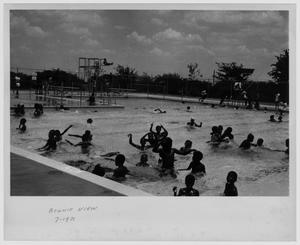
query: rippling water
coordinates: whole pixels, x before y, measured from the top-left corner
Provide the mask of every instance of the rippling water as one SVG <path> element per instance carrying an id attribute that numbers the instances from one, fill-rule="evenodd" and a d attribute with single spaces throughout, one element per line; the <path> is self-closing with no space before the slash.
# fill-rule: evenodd
<path id="1" fill-rule="evenodd" d="M 93 136 L 93 146 L 88 154 L 82 154 L 79 147 L 75 148 L 66 143 L 64 139 L 77 143 L 79 139 L 65 135 L 56 152 L 44 155 L 88 171 L 92 170 L 94 165 L 99 163 L 106 168 L 108 172 L 115 167 L 113 161 L 104 158 L 99 155 L 109 152 L 118 151 L 126 156 L 126 165 L 132 173 L 123 183 L 157 195 L 172 195 L 173 186 L 183 187 L 185 177 L 189 171 L 182 171 L 178 173 L 177 179 L 166 177 L 160 178 L 157 171 L 153 168 L 136 167 L 141 155 L 139 151 L 128 144 L 128 133 L 132 133 L 134 142 L 138 143 L 140 138 L 148 131 L 151 123 L 164 125 L 173 141 L 173 147 L 180 148 L 188 138 L 193 141 L 193 148 L 198 149 L 204 153 L 203 163 L 206 167 L 207 175 L 202 178 L 197 178 L 195 188 L 199 190 L 201 195 L 220 195 L 224 189 L 227 173 L 232 170 L 236 171 L 239 177 L 236 185 L 240 195 L 250 196 L 259 195 L 268 195 L 277 196 L 288 195 L 289 171 L 289 162 L 287 157 L 284 153 L 263 149 L 253 148 L 247 151 L 238 150 L 239 143 L 245 139 L 248 133 L 254 134 L 256 140 L 263 137 L 265 148 L 285 150 L 285 140 L 288 136 L 288 115 L 284 115 L 284 123 L 269 123 L 268 119 L 271 113 L 260 111 L 235 110 L 231 108 L 213 108 L 203 105 L 190 104 L 192 112 L 186 112 L 187 103 L 140 99 L 119 99 L 117 103 L 125 105 L 125 109 L 103 110 L 72 110 L 63 112 L 46 110 L 44 115 L 38 119 L 32 118 L 32 112 L 26 111 L 27 126 L 28 130 L 25 134 L 20 134 L 14 130 L 18 125 L 19 120 L 11 116 L 11 140 L 12 144 L 27 150 L 38 153 L 35 149 L 45 145 L 49 129 L 55 129 L 64 130 L 69 124 L 74 125 L 67 133 L 81 134 L 87 129 L 91 129 Z M 230 144 L 222 144 L 216 149 L 206 143 L 210 138 L 211 127 L 220 124 L 225 128 L 231 125 L 235 138 Z M 193 154 L 186 156 L 176 156 L 175 168 L 183 168 L 188 166 Z M 192 116 L 196 122 L 203 122 L 202 128 L 190 129 L 185 126 Z M 149 150 L 148 152 L 149 164 L 154 167 L 157 165 L 158 155 Z M 152 110 L 159 107 L 168 112 L 165 114 L 157 114 Z M 86 122 L 87 118 L 93 118 L 93 126 L 88 126 Z"/>

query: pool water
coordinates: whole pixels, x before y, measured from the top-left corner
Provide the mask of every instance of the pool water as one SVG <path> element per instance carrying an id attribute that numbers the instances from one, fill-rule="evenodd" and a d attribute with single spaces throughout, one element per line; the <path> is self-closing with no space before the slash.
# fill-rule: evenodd
<path id="1" fill-rule="evenodd" d="M 18 126 L 19 118 L 11 117 L 11 143 L 26 150 L 41 154 L 36 149 L 46 144 L 49 129 L 58 129 L 62 131 L 72 123 L 73 127 L 63 136 L 63 141 L 59 143 L 57 151 L 46 156 L 65 163 L 91 172 L 94 165 L 99 163 L 106 168 L 108 174 L 116 167 L 113 161 L 99 156 L 106 153 L 118 151 L 126 156 L 125 166 L 129 169 L 132 175 L 128 176 L 122 183 L 156 195 L 173 195 L 172 189 L 175 185 L 179 188 L 184 187 L 184 180 L 189 171 L 179 171 L 176 179 L 169 177 L 159 177 L 159 172 L 155 169 L 159 156 L 150 149 L 146 151 L 148 155 L 148 163 L 153 167 L 147 168 L 134 166 L 139 162 L 142 152 L 129 145 L 127 134 L 132 133 L 134 142 L 139 144 L 139 139 L 148 131 L 152 122 L 156 125 L 162 124 L 168 131 L 170 136 L 173 140 L 173 148 L 180 148 L 188 138 L 193 142 L 192 148 L 200 150 L 204 156 L 202 162 L 206 167 L 207 175 L 201 178 L 197 177 L 194 188 L 198 189 L 201 195 L 207 195 L 218 196 L 222 194 L 225 186 L 227 173 L 232 170 L 238 172 L 238 178 L 236 185 L 240 196 L 285 196 L 289 194 L 289 160 L 285 153 L 272 150 L 286 150 L 285 141 L 288 137 L 288 114 L 284 115 L 282 123 L 272 123 L 268 121 L 271 112 L 242 110 L 236 110 L 232 108 L 212 108 L 208 105 L 192 104 L 170 101 L 146 99 L 118 99 L 118 104 L 124 105 L 126 109 L 92 109 L 63 111 L 45 110 L 44 115 L 37 119 L 33 118 L 33 111 L 26 111 L 27 131 L 24 135 L 19 133 L 14 129 Z M 229 126 L 233 127 L 234 141 L 228 144 L 224 143 L 218 147 L 214 147 L 205 142 L 210 140 L 211 126 L 222 124 L 224 128 Z M 68 133 L 81 135 L 87 129 L 91 130 L 93 137 L 93 146 L 88 154 L 82 154 L 80 147 L 74 147 L 68 144 L 65 138 L 76 144 L 80 139 L 67 136 Z M 263 138 L 266 149 L 254 147 L 246 151 L 240 150 L 238 146 L 250 132 L 255 136 L 255 143 L 258 138 Z M 186 168 L 192 160 L 192 154 L 185 156 L 176 155 L 175 168 Z M 187 128 L 186 123 L 193 117 L 197 123 L 203 122 L 203 127 L 193 129 Z M 154 108 L 160 108 L 168 112 L 165 114 L 155 113 Z M 93 119 L 92 125 L 87 124 L 88 117 Z M 187 106 L 191 106 L 191 112 L 186 111 Z"/>

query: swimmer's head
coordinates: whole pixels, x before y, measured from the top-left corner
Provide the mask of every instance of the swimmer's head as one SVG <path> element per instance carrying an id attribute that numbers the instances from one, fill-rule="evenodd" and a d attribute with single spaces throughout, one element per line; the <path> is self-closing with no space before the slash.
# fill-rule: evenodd
<path id="1" fill-rule="evenodd" d="M 50 138 L 54 136 L 55 134 L 55 129 L 54 131 L 53 129 L 49 131 L 48 136 Z"/>
<path id="2" fill-rule="evenodd" d="M 218 127 L 217 126 L 213 126 L 212 129 L 213 134 L 214 133 L 218 132 Z"/>
<path id="3" fill-rule="evenodd" d="M 254 138 L 254 135 L 250 133 L 249 135 L 248 133 L 247 139 L 248 141 L 253 142 Z"/>
<path id="4" fill-rule="evenodd" d="M 202 152 L 198 151 L 194 151 L 192 159 L 194 160 L 192 161 L 201 161 L 203 159 L 203 155 Z"/>
<path id="5" fill-rule="evenodd" d="M 274 115 L 270 115 L 270 120 L 274 120 Z"/>
<path id="6" fill-rule="evenodd" d="M 216 106 L 213 104 L 210 106 L 213 108 Z"/>
<path id="7" fill-rule="evenodd" d="M 144 153 L 144 154 L 141 155 L 140 162 L 145 163 L 147 163 L 148 159 L 148 155 Z"/>
<path id="8" fill-rule="evenodd" d="M 191 148 L 192 146 L 192 141 L 188 140 L 186 140 L 184 146 L 185 144 L 185 148 Z"/>
<path id="9" fill-rule="evenodd" d="M 160 133 L 161 129 L 161 126 L 157 125 L 159 126 L 156 126 L 156 132 L 159 133 Z"/>
<path id="10" fill-rule="evenodd" d="M 228 129 L 227 127 L 225 131 L 228 133 L 231 133 L 232 131 L 232 127 L 228 127 Z"/>
<path id="11" fill-rule="evenodd" d="M 20 120 L 20 124 L 25 124 L 26 123 L 26 119 L 24 118 L 23 118 Z"/>
<path id="12" fill-rule="evenodd" d="M 195 177 L 193 175 L 189 174 L 190 175 L 187 175 L 185 179 L 185 183 L 188 188 L 192 188 L 195 182 Z"/>
<path id="13" fill-rule="evenodd" d="M 115 165 L 118 166 L 123 166 L 123 165 L 125 161 L 125 156 L 122 154 L 118 154 L 115 159 Z"/>
<path id="14" fill-rule="evenodd" d="M 234 171 L 230 171 L 227 176 L 227 182 L 232 184 L 237 181 L 237 177 L 238 177 L 237 173 Z"/>
<path id="15" fill-rule="evenodd" d="M 257 146 L 262 146 L 264 141 L 262 138 L 259 138 L 257 141 Z"/>
<path id="16" fill-rule="evenodd" d="M 84 134 L 87 135 L 91 135 L 91 134 L 90 130 L 86 130 Z"/>
<path id="17" fill-rule="evenodd" d="M 90 124 L 94 123 L 93 122 L 93 121 L 90 117 L 88 120 L 87 118 L 87 123 Z"/>
<path id="18" fill-rule="evenodd" d="M 279 116 L 278 118 L 278 122 L 279 120 L 281 123 L 282 119 L 282 116 Z"/>
<path id="19" fill-rule="evenodd" d="M 187 106 L 187 110 L 190 110 L 190 106 Z"/>
<path id="20" fill-rule="evenodd" d="M 218 127 L 219 132 L 221 133 L 223 131 L 223 127 L 224 126 L 220 125 Z"/>

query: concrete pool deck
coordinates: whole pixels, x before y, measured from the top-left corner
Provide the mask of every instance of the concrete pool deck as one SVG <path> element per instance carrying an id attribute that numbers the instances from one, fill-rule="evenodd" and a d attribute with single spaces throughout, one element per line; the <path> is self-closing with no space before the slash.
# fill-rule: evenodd
<path id="1" fill-rule="evenodd" d="M 121 184 L 116 182 L 67 165 L 18 148 L 11 146 L 11 159 L 10 163 L 11 185 L 10 194 L 13 196 L 146 196 L 150 194 L 144 192 Z"/>

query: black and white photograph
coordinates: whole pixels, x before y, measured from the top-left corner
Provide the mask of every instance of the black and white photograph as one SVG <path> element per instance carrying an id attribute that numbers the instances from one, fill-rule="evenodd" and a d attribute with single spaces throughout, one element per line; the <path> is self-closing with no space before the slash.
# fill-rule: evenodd
<path id="1" fill-rule="evenodd" d="M 290 146 L 295 140 L 295 101 L 294 85 L 295 71 L 295 44 L 295 15 L 291 6 L 256 6 L 228 8 L 194 5 L 172 6 L 161 8 L 157 5 L 139 8 L 132 5 L 121 8 L 101 6 L 76 8 L 66 4 L 62 7 L 26 6 L 21 7 L 10 4 L 6 10 L 8 35 L 7 52 L 9 56 L 5 80 L 8 117 L 4 117 L 7 123 L 8 156 L 6 182 L 9 198 L 65 198 L 72 197 L 119 198 L 129 200 L 133 197 L 150 198 L 163 202 L 167 198 L 169 205 L 178 200 L 193 202 L 215 198 L 219 203 L 247 198 L 254 200 L 261 198 L 294 198 L 295 181 L 295 146 Z M 70 213 L 67 206 L 56 206 L 52 204 L 46 210 L 49 215 L 59 213 L 52 223 L 71 225 L 77 221 Z M 281 239 L 290 241 L 293 237 L 294 224 L 293 220 L 279 225 L 292 228 Z M 96 207 L 82 207 L 78 212 L 96 212 Z M 289 212 L 295 215 L 294 202 Z M 237 240 L 237 236 L 229 238 L 225 234 L 226 240 Z M 179 212 L 189 209 L 186 204 Z M 104 235 L 104 240 L 115 240 Z M 262 240 L 274 240 L 267 236 Z M 145 235 L 145 240 L 152 239 Z M 194 235 L 192 240 L 199 239 Z"/>

